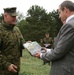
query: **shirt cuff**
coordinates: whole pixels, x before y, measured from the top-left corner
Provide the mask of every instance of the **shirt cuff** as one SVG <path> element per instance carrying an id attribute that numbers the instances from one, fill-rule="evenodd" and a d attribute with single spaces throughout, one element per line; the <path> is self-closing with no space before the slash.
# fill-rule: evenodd
<path id="1" fill-rule="evenodd" d="M 46 53 L 49 53 L 50 54 L 52 49 L 46 49 Z M 42 60 L 42 54 L 44 53 L 40 53 L 40 57 Z"/>
<path id="2" fill-rule="evenodd" d="M 40 53 L 40 58 L 42 58 L 42 53 Z"/>
<path id="3" fill-rule="evenodd" d="M 45 52 L 50 54 L 51 53 L 51 49 L 46 49 L 47 51 Z"/>

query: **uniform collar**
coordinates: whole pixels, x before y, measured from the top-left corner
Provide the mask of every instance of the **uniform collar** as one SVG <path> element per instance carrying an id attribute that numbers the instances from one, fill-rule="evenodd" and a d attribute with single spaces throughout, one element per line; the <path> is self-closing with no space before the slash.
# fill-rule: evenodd
<path id="1" fill-rule="evenodd" d="M 8 24 L 4 21 L 2 21 L 2 25 L 6 28 L 10 30 L 12 30 L 13 29 L 15 25 L 12 25 Z"/>

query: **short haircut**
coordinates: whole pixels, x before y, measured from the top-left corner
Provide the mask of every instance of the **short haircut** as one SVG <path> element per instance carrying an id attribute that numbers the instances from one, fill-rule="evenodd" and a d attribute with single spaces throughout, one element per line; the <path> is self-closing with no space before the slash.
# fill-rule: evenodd
<path id="1" fill-rule="evenodd" d="M 74 3 L 71 1 L 65 1 L 60 4 L 62 10 L 64 10 L 65 7 L 71 11 L 74 11 Z"/>

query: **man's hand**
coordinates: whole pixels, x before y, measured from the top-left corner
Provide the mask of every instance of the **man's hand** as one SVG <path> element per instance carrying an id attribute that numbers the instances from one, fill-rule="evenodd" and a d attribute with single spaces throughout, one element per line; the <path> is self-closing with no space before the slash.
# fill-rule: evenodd
<path id="1" fill-rule="evenodd" d="M 48 50 L 44 47 L 41 48 L 42 53 L 44 53 Z"/>
<path id="2" fill-rule="evenodd" d="M 40 58 L 40 54 L 42 53 L 38 52 L 34 55 L 32 56 L 39 58 Z"/>
<path id="3" fill-rule="evenodd" d="M 43 52 L 44 53 L 48 50 L 44 47 L 42 47 L 41 50 L 41 52 L 35 52 L 37 53 L 33 55 L 34 57 L 41 58 Z"/>
<path id="4" fill-rule="evenodd" d="M 48 47 L 52 45 L 50 44 L 44 44 L 44 47 Z"/>
<path id="5" fill-rule="evenodd" d="M 17 70 L 17 68 L 18 67 L 13 64 L 12 64 L 8 67 L 8 71 L 17 72 L 16 68 Z"/>

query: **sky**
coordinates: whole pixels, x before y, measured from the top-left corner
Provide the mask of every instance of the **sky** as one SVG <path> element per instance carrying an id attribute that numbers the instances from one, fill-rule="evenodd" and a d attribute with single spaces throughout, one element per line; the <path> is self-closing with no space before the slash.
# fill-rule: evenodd
<path id="1" fill-rule="evenodd" d="M 27 10 L 29 10 L 32 5 L 37 5 L 41 7 L 43 7 L 43 9 L 44 9 L 48 12 L 50 12 L 59 8 L 57 7 L 65 0 L 0 0 L 0 14 L 4 12 L 3 9 L 3 8 L 12 7 L 17 7 L 17 12 L 18 10 L 21 14 L 22 12 L 25 17 L 27 14 Z M 73 1 L 74 3 L 74 0 L 70 0 Z"/>

